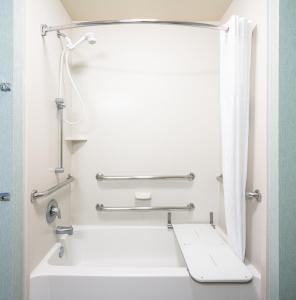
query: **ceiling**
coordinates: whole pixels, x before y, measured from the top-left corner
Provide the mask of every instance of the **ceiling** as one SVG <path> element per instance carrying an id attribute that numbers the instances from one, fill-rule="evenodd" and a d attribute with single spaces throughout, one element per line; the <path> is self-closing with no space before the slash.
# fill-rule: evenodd
<path id="1" fill-rule="evenodd" d="M 142 18 L 148 18 L 168 20 L 201 21 L 219 21 L 230 4 L 233 0 L 61 0 L 66 9 L 73 20 L 80 21 L 96 20 L 117 19 Z"/>

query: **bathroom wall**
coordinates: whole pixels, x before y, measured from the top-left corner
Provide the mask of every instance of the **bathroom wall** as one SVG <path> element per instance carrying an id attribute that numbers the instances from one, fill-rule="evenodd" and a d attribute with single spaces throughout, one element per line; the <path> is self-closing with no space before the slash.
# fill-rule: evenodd
<path id="1" fill-rule="evenodd" d="M 61 0 L 71 16 L 74 20 L 85 21 L 94 20 L 127 19 L 152 18 L 166 20 L 190 20 L 194 21 L 198 20 L 215 21 L 220 19 L 232 0 L 181 0 L 160 0 L 156 1 L 146 0 L 126 0 L 122 1 L 114 0 Z"/>
<path id="2" fill-rule="evenodd" d="M 267 0 L 253 0 L 249 1 L 239 0 L 234 0 L 223 17 L 222 22 L 226 22 L 233 14 L 243 16 L 253 21 L 256 27 L 253 33 L 253 38 L 251 74 L 251 93 L 250 116 L 249 151 L 249 156 L 247 190 L 252 191 L 258 188 L 262 193 L 263 199 L 261 203 L 254 201 L 247 201 L 247 241 L 246 256 L 249 261 L 251 261 L 262 274 L 262 283 L 263 299 L 265 299 L 265 294 L 266 252 L 266 204 L 268 200 L 267 195 L 267 143 L 266 139 L 267 133 L 267 69 Z M 224 228 L 223 217 L 220 224 Z"/>
<path id="3" fill-rule="evenodd" d="M 91 46 L 86 43 L 72 53 L 73 74 L 87 107 L 87 120 L 79 126 L 73 128 L 73 136 L 81 136 L 87 138 L 86 142 L 73 143 L 72 148 L 71 172 L 77 179 L 73 186 L 71 203 L 71 215 L 73 224 L 164 224 L 166 220 L 166 212 L 140 213 L 108 213 L 96 212 L 95 205 L 100 202 L 107 206 L 161 205 L 185 205 L 192 201 L 196 206 L 194 213 L 182 212 L 173 212 L 173 222 L 209 222 L 209 212 L 213 211 L 216 218 L 219 210 L 219 183 L 215 180 L 220 171 L 220 166 L 218 74 L 219 58 L 219 33 L 215 31 L 181 27 L 152 25 L 116 26 L 91 28 L 97 35 L 97 45 Z M 155 175 L 196 173 L 196 179 L 192 182 L 185 181 L 97 182 L 95 176 L 99 171 L 107 175 Z M 135 192 L 151 192 L 152 201 L 135 201 Z M 76 115 L 82 110 L 73 94 L 73 109 Z M 87 29 L 75 30 L 73 39 L 78 39 Z"/>
<path id="4" fill-rule="evenodd" d="M 23 274 L 22 261 L 23 257 L 22 248 L 23 237 L 22 190 L 22 161 L 21 156 L 22 152 L 21 143 L 22 137 L 21 128 L 21 109 L 22 99 L 19 87 L 19 77 L 17 73 L 19 61 L 19 54 L 18 49 L 13 45 L 16 41 L 15 34 L 19 28 L 18 23 L 13 21 L 19 17 L 19 15 L 15 8 L 15 1 L 7 0 L 1 1 L 0 18 L 0 83 L 9 82 L 12 87 L 10 91 L 6 91 L 0 90 L 0 164 L 1 168 L 0 179 L 0 192 L 10 193 L 10 201 L 0 201 L 0 300 L 20 299 L 22 295 L 22 284 Z M 13 251 L 18 248 L 20 251 Z"/>
<path id="5" fill-rule="evenodd" d="M 69 161 L 70 155 L 69 151 L 65 149 L 65 174 L 56 176 L 54 170 L 58 163 L 58 123 L 56 113 L 56 107 L 54 101 L 57 95 L 58 69 L 59 64 L 60 44 L 56 34 L 50 34 L 45 38 L 41 38 L 40 27 L 41 23 L 55 24 L 66 23 L 71 21 L 59 0 L 26 0 L 25 7 L 25 23 L 24 36 L 25 43 L 23 47 L 25 52 L 24 63 L 24 113 L 25 124 L 24 131 L 25 138 L 24 177 L 25 193 L 24 197 L 25 205 L 25 269 L 27 278 L 32 269 L 36 265 L 55 242 L 54 225 L 50 226 L 46 223 L 45 212 L 48 201 L 53 197 L 57 199 L 61 207 L 63 224 L 68 224 L 69 210 L 70 188 L 66 188 L 51 197 L 41 199 L 35 204 L 30 203 L 30 194 L 33 189 L 44 190 L 56 184 L 58 180 L 65 178 L 69 170 Z"/>
<path id="6" fill-rule="evenodd" d="M 274 258 L 279 267 L 278 279 L 279 295 L 279 299 L 294 299 L 296 294 L 295 278 L 296 268 L 295 260 L 296 258 L 295 247 L 296 243 L 295 230 L 295 215 L 296 211 L 295 194 L 296 193 L 295 180 L 296 171 L 295 166 L 295 147 L 296 143 L 295 134 L 296 125 L 295 118 L 295 113 L 296 109 L 295 102 L 295 69 L 296 65 L 295 54 L 296 41 L 295 34 L 296 29 L 295 20 L 296 5 L 295 1 L 289 0 L 279 0 L 279 104 L 279 122 L 278 126 L 279 136 L 279 193 L 278 208 L 274 212 L 278 217 L 278 232 L 270 232 L 275 234 L 269 238 L 272 240 L 279 238 L 278 258 Z M 270 219 L 272 223 L 275 220 Z M 275 299 L 275 295 L 271 295 Z"/>

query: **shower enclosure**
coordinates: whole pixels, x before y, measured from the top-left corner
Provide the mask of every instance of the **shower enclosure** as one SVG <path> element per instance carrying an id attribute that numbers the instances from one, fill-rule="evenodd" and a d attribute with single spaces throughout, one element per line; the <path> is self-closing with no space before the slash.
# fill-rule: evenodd
<path id="1" fill-rule="evenodd" d="M 21 121 L 19 112 L 21 108 L 18 104 L 20 98 L 14 91 L 14 52 L 13 39 L 14 35 L 13 16 L 13 1 L 9 0 L 1 0 L 0 3 L 0 93 L 0 191 L 0 289 L 0 300 L 12 300 L 21 299 L 22 295 L 22 248 L 21 243 L 22 229 L 21 210 L 22 212 L 21 197 L 21 185 L 19 185 L 21 168 L 19 162 L 21 155 L 21 141 L 17 124 Z M 15 111 L 16 105 L 19 108 Z"/>

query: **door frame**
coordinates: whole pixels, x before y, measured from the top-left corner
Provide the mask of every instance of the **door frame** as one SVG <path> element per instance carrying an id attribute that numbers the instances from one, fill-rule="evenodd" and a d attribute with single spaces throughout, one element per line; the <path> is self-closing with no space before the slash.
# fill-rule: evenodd
<path id="1" fill-rule="evenodd" d="M 268 0 L 268 22 L 267 26 L 268 42 L 268 48 L 267 52 L 268 58 L 268 68 L 267 72 L 268 84 L 267 88 L 268 94 L 268 128 L 267 132 L 268 144 L 268 151 L 267 155 L 268 159 L 268 167 L 267 200 L 268 198 L 267 207 L 267 300 L 279 300 L 279 0 Z"/>

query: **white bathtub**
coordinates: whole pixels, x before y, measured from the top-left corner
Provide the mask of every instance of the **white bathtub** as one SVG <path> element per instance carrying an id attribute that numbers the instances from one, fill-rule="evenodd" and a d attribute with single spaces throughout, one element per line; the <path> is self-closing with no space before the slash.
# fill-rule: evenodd
<path id="1" fill-rule="evenodd" d="M 163 226 L 74 226 L 74 235 L 66 238 L 54 246 L 31 274 L 30 283 L 30 300 L 148 300 L 211 300 L 215 299 L 224 300 L 260 300 L 260 277 L 254 268 L 250 267 L 254 276 L 252 282 L 241 284 L 206 284 L 198 283 L 192 280 L 188 272 L 173 231 Z M 59 253 L 61 246 L 65 247 L 63 257 L 59 259 Z"/>

